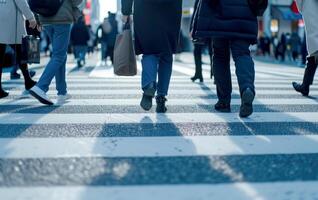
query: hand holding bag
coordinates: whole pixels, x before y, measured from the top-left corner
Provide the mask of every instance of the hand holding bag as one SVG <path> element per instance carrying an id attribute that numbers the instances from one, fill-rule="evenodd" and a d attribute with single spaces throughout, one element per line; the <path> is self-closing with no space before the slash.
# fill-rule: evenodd
<path id="1" fill-rule="evenodd" d="M 132 31 L 131 30 L 130 21 L 128 18 L 128 20 L 124 27 L 123 33 L 122 33 L 117 36 L 114 51 L 114 73 L 119 76 L 135 76 L 137 73 L 137 65 L 135 51 L 133 43 Z"/>

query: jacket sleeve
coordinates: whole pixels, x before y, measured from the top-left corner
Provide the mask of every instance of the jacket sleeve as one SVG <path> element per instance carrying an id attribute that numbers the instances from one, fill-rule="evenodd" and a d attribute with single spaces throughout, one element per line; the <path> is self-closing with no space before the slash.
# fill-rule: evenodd
<path id="1" fill-rule="evenodd" d="M 193 31 L 194 27 L 194 22 L 196 17 L 197 11 L 198 13 L 198 8 L 199 0 L 196 0 L 195 2 L 193 15 L 192 16 L 190 24 L 190 32 Z"/>
<path id="2" fill-rule="evenodd" d="M 122 8 L 122 14 L 125 15 L 130 15 L 132 14 L 132 10 L 133 2 L 135 0 L 121 0 Z"/>
<path id="3" fill-rule="evenodd" d="M 35 18 L 31 10 L 30 9 L 29 4 L 28 6 L 27 0 L 14 0 L 17 7 L 21 12 L 23 15 L 27 20 L 34 19 L 35 19 Z"/>

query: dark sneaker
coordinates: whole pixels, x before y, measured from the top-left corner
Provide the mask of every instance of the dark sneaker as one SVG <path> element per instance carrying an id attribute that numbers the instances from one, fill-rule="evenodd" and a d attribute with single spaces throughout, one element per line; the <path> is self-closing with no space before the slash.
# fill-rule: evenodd
<path id="1" fill-rule="evenodd" d="M 308 96 L 309 94 L 309 85 L 308 87 L 304 87 L 303 84 L 299 84 L 295 82 L 292 83 L 292 84 L 295 90 L 300 93 L 304 96 Z"/>
<path id="2" fill-rule="evenodd" d="M 0 90 L 0 99 L 3 98 L 7 97 L 9 94 L 9 93 L 3 90 Z"/>
<path id="3" fill-rule="evenodd" d="M 219 101 L 215 104 L 215 110 L 216 110 L 223 113 L 229 113 L 231 112 L 231 108 L 230 104 Z"/>
<path id="4" fill-rule="evenodd" d="M 165 104 L 167 100 L 164 96 L 157 96 L 156 99 L 157 106 L 156 111 L 158 113 L 165 113 L 167 112 L 167 108 Z"/>
<path id="5" fill-rule="evenodd" d="M 255 96 L 254 92 L 249 88 L 247 88 L 242 94 L 242 100 L 241 98 L 242 104 L 240 110 L 239 116 L 242 118 L 246 118 L 250 116 L 253 112 L 253 103 Z"/>
<path id="6" fill-rule="evenodd" d="M 21 75 L 17 73 L 11 73 L 10 75 L 10 79 L 13 80 L 20 79 L 21 77 Z"/>
<path id="7" fill-rule="evenodd" d="M 152 87 L 148 87 L 150 88 L 144 89 L 144 92 L 140 105 L 145 111 L 149 111 L 152 107 L 152 101 L 155 95 L 156 90 Z"/>

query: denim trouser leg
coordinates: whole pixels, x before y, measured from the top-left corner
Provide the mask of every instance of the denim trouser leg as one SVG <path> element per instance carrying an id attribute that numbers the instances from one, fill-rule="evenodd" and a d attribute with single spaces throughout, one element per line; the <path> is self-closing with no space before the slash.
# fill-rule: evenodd
<path id="1" fill-rule="evenodd" d="M 52 43 L 52 57 L 46 67 L 40 79 L 37 84 L 39 88 L 46 92 L 49 90 L 49 86 L 53 78 L 58 74 L 57 80 L 60 81 L 56 83 L 59 96 L 60 95 L 66 95 L 65 71 L 65 67 L 67 56 L 67 50 L 69 42 L 70 32 L 71 25 L 66 24 L 64 25 L 49 25 L 44 27 Z"/>
<path id="2" fill-rule="evenodd" d="M 171 54 L 162 54 L 160 57 L 159 63 L 158 76 L 157 95 L 160 96 L 167 96 L 170 82 L 172 73 L 173 57 L 173 55 Z"/>
<path id="3" fill-rule="evenodd" d="M 236 68 L 236 74 L 237 76 L 240 89 L 240 91 L 241 95 L 243 91 L 248 88 L 252 89 L 253 92 L 255 92 L 255 88 L 254 84 L 255 78 L 255 74 L 254 63 L 252 58 L 250 54 L 249 45 L 250 47 L 250 42 L 245 40 L 232 40 L 231 43 L 231 49 Z"/>
<path id="4" fill-rule="evenodd" d="M 58 95 L 63 95 L 67 94 L 67 90 L 66 77 L 66 67 L 60 67 L 56 73 L 55 77 L 56 83 L 56 90 L 58 91 Z M 67 59 L 65 59 L 64 64 L 65 65 L 66 65 Z"/>
<path id="5" fill-rule="evenodd" d="M 228 40 L 224 39 L 214 39 L 213 42 L 214 55 L 213 56 L 213 69 L 215 77 L 215 83 L 217 88 L 217 92 L 218 98 L 221 101 L 225 103 L 230 103 L 231 99 L 232 87 L 231 77 L 230 62 L 230 43 Z"/>
<path id="6" fill-rule="evenodd" d="M 155 89 L 156 88 L 157 74 L 159 62 L 159 56 L 155 55 L 143 55 L 142 60 L 142 90 L 151 84 L 154 84 Z"/>

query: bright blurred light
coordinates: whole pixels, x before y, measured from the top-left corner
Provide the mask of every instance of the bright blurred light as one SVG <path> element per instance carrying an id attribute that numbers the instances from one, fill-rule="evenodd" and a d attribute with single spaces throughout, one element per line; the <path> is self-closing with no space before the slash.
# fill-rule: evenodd
<path id="1" fill-rule="evenodd" d="M 113 12 L 117 12 L 117 0 L 99 0 L 100 2 L 100 19 L 102 20 L 106 17 L 108 16 L 108 11 Z"/>

